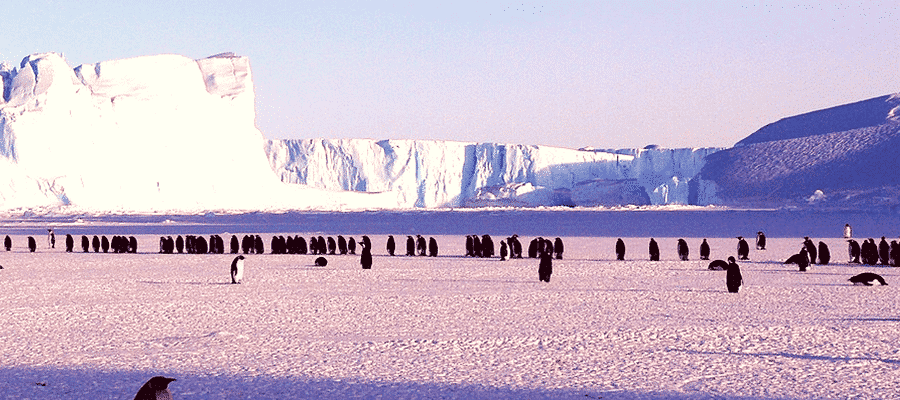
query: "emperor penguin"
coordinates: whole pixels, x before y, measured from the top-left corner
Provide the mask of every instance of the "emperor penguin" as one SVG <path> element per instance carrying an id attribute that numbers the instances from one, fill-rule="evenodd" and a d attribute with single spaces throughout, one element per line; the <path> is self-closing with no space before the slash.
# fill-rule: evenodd
<path id="1" fill-rule="evenodd" d="M 171 393 L 168 388 L 168 385 L 172 382 L 177 380 L 173 378 L 168 378 L 161 376 L 155 376 L 146 382 L 139 390 L 133 400 L 172 400 L 173 398 Z"/>
<path id="2" fill-rule="evenodd" d="M 710 247 L 708 243 L 707 244 L 707 239 L 704 238 L 700 246 L 700 259 L 703 260 L 709 260 L 710 254 Z"/>
<path id="3" fill-rule="evenodd" d="M 728 265 L 726 275 L 726 284 L 728 292 L 733 293 L 737 293 L 739 289 L 743 282 L 741 273 L 740 269 L 738 265 L 733 257 L 728 257 Z"/>
<path id="4" fill-rule="evenodd" d="M 243 278 L 244 274 L 244 261 L 245 257 L 242 255 L 237 255 L 231 264 L 230 272 L 231 271 L 232 284 L 238 284 L 242 283 Z"/>
<path id="5" fill-rule="evenodd" d="M 615 246 L 617 258 L 617 260 L 624 260 L 625 258 L 626 247 L 624 241 L 620 238 L 618 238 Z"/>

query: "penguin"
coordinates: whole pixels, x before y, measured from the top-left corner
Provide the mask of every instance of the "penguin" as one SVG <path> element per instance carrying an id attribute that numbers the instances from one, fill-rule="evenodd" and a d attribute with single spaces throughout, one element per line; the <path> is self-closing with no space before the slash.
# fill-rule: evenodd
<path id="1" fill-rule="evenodd" d="M 660 253 L 658 245 L 654 238 L 651 238 L 649 244 L 649 249 L 650 261 L 659 261 Z"/>
<path id="2" fill-rule="evenodd" d="M 430 237 L 429 240 L 428 248 L 429 256 L 432 257 L 437 257 L 438 255 L 438 245 L 436 240 L 434 237 Z"/>
<path id="3" fill-rule="evenodd" d="M 413 236 L 407 236 L 406 249 L 406 256 L 414 256 L 415 254 L 415 240 L 411 237 Z"/>
<path id="4" fill-rule="evenodd" d="M 28 236 L 27 239 L 28 247 L 29 249 L 32 253 L 36 251 L 36 243 L 35 239 L 31 236 Z"/>
<path id="5" fill-rule="evenodd" d="M 848 240 L 848 249 L 849 259 L 850 259 L 849 263 L 860 263 L 861 248 L 858 242 L 852 239 Z"/>
<path id="6" fill-rule="evenodd" d="M 564 245 L 562 240 L 559 236 L 554 239 L 554 244 L 553 246 L 555 254 L 555 258 L 561 261 L 564 250 Z"/>
<path id="7" fill-rule="evenodd" d="M 81 239 L 83 252 L 85 252 L 85 253 L 89 252 L 90 245 L 90 241 L 87 237 L 87 236 L 82 235 Z"/>
<path id="8" fill-rule="evenodd" d="M 828 247 L 824 242 L 820 241 L 818 244 L 818 250 L 819 264 L 828 265 L 830 261 L 830 251 Z"/>
<path id="9" fill-rule="evenodd" d="M 843 237 L 846 239 L 851 239 L 852 237 L 852 229 L 850 225 L 851 224 L 845 224 L 845 226 L 843 232 Z"/>
<path id="10" fill-rule="evenodd" d="M 482 236 L 481 243 L 482 257 L 487 258 L 492 258 L 495 252 L 494 245 L 492 238 L 486 234 Z"/>
<path id="11" fill-rule="evenodd" d="M 515 258 L 522 259 L 522 248 L 521 243 L 518 239 L 518 235 L 514 234 L 511 238 L 512 242 L 508 244 L 511 246 L 510 254 L 511 254 L 510 258 Z"/>
<path id="12" fill-rule="evenodd" d="M 130 253 L 136 253 L 137 251 L 137 241 L 135 237 L 133 236 L 129 236 L 128 239 L 128 243 L 127 252 Z"/>
<path id="13" fill-rule="evenodd" d="M 105 235 L 101 237 L 101 248 L 103 252 L 104 253 L 108 253 L 108 251 L 110 247 L 110 243 L 108 238 Z"/>
<path id="14" fill-rule="evenodd" d="M 362 248 L 369 248 L 370 250 L 372 249 L 372 245 L 371 240 L 367 235 L 363 235 L 361 239 L 361 244 Z"/>
<path id="15" fill-rule="evenodd" d="M 182 236 L 178 235 L 176 238 L 175 245 L 177 253 L 181 254 L 184 250 L 184 240 Z M 95 245 L 95 251 L 96 253 L 96 248 L 97 246 Z M 244 253 L 246 254 L 247 252 L 245 249 Z"/>
<path id="16" fill-rule="evenodd" d="M 198 236 L 195 241 L 196 249 L 196 253 L 199 254 L 207 254 L 209 249 L 209 248 L 208 244 L 206 240 L 203 236 Z M 262 253 L 261 251 L 260 254 Z"/>
<path id="17" fill-rule="evenodd" d="M 357 242 L 354 237 L 350 237 L 348 241 L 348 250 L 349 254 L 354 255 L 356 254 Z"/>
<path id="18" fill-rule="evenodd" d="M 539 254 L 538 249 L 538 245 L 541 239 L 542 238 L 534 238 L 530 243 L 528 249 L 528 257 L 531 258 L 538 258 Z"/>
<path id="19" fill-rule="evenodd" d="M 55 234 L 53 229 L 47 229 L 48 231 L 48 248 L 53 249 L 55 249 L 55 242 L 56 244 Z"/>
<path id="20" fill-rule="evenodd" d="M 741 235 L 736 238 L 739 240 L 737 249 L 738 259 L 743 260 L 749 260 L 749 246 L 745 239 Z"/>
<path id="21" fill-rule="evenodd" d="M 880 275 L 873 273 L 866 272 L 853 276 L 847 280 L 851 282 L 855 285 L 860 284 L 868 286 L 872 286 L 872 282 L 877 280 L 881 285 L 888 285 L 884 279 Z"/>
<path id="22" fill-rule="evenodd" d="M 341 235 L 339 235 L 337 240 L 338 250 L 339 254 L 344 255 L 348 254 L 347 242 L 345 238 Z"/>
<path id="23" fill-rule="evenodd" d="M 880 263 L 883 265 L 889 265 L 889 259 L 890 247 L 884 236 L 882 236 L 878 246 L 878 252 Z"/>
<path id="24" fill-rule="evenodd" d="M 241 284 L 243 279 L 244 273 L 244 263 L 245 257 L 242 255 L 237 255 L 233 260 L 231 264 L 230 271 L 232 280 L 232 284 Z"/>
<path id="25" fill-rule="evenodd" d="M 766 238 L 765 234 L 761 231 L 758 231 L 757 234 L 756 245 L 756 249 L 759 250 L 765 250 L 766 244 Z"/>
<path id="26" fill-rule="evenodd" d="M 177 380 L 174 378 L 168 378 L 161 376 L 155 376 L 146 382 L 139 390 L 133 400 L 172 400 L 173 398 L 168 386 L 172 382 Z"/>
<path id="27" fill-rule="evenodd" d="M 326 258 L 324 257 L 319 257 L 315 259 L 314 264 L 316 266 L 323 266 L 321 267 L 327 266 L 328 263 Z"/>
<path id="28" fill-rule="evenodd" d="M 539 280 L 545 282 L 549 283 L 552 272 L 552 255 L 548 252 L 542 252 L 540 255 L 540 260 L 538 272 L 539 276 Z"/>
<path id="29" fill-rule="evenodd" d="M 480 258 L 482 257 L 482 246 L 480 238 L 478 235 L 473 235 L 473 257 Z"/>
<path id="30" fill-rule="evenodd" d="M 335 255 L 336 253 L 337 247 L 336 242 L 334 238 L 329 236 L 327 239 L 327 243 L 328 253 L 330 255 Z"/>
<path id="31" fill-rule="evenodd" d="M 390 234 L 387 240 L 386 249 L 388 253 L 389 256 L 394 256 L 395 248 L 396 250 L 396 245 L 394 237 Z"/>
<path id="32" fill-rule="evenodd" d="M 623 260 L 625 259 L 626 247 L 624 241 L 620 238 L 618 238 L 615 247 L 615 251 L 617 256 L 617 260 Z"/>
<path id="33" fill-rule="evenodd" d="M 4 246 L 6 250 L 7 251 L 11 251 L 12 243 L 12 242 L 11 238 L 7 235 L 6 234 L 4 241 Z"/>
<path id="34" fill-rule="evenodd" d="M 743 282 L 741 272 L 739 267 L 736 263 L 734 257 L 728 257 L 728 265 L 726 275 L 726 284 L 728 292 L 733 293 L 738 293 L 739 289 Z"/>
<path id="35" fill-rule="evenodd" d="M 255 235 L 254 245 L 255 253 L 256 254 L 264 254 L 265 252 L 264 245 L 262 239 L 260 235 Z"/>
<path id="36" fill-rule="evenodd" d="M 509 253 L 508 248 L 507 242 L 505 240 L 501 240 L 500 245 L 500 257 L 501 261 L 506 261 L 508 258 Z"/>
<path id="37" fill-rule="evenodd" d="M 71 234 L 67 234 L 66 237 L 65 241 L 66 245 L 66 252 L 73 252 L 74 244 L 74 239 Z"/>
<path id="38" fill-rule="evenodd" d="M 877 246 L 874 242 L 874 239 L 870 238 L 865 240 L 861 246 L 861 255 L 862 263 L 868 265 L 873 265 L 877 264 L 878 258 L 878 251 Z"/>
<path id="39" fill-rule="evenodd" d="M 677 250 L 680 260 L 684 261 L 688 261 L 689 253 L 689 249 L 687 244 L 685 240 L 680 238 L 677 243 Z"/>
<path id="40" fill-rule="evenodd" d="M 472 236 L 467 234 L 466 238 L 466 242 L 465 246 L 466 248 L 466 252 L 465 256 L 470 257 L 474 257 L 474 240 Z"/>
<path id="41" fill-rule="evenodd" d="M 708 265 L 708 269 L 711 270 L 723 271 L 728 269 L 728 262 L 724 260 L 714 260 Z"/>
<path id="42" fill-rule="evenodd" d="M 236 235 L 232 235 L 231 237 L 230 244 L 230 253 L 232 254 L 236 254 L 240 251 L 240 246 L 239 241 Z"/>
<path id="43" fill-rule="evenodd" d="M 816 264 L 817 258 L 817 250 L 816 246 L 813 242 L 809 237 L 804 237 L 805 241 L 804 240 L 804 245 L 807 251 L 809 258 L 810 265 Z"/>
<path id="44" fill-rule="evenodd" d="M 704 238 L 700 246 L 700 259 L 703 260 L 709 260 L 710 252 L 710 247 L 708 243 L 707 244 L 707 239 Z"/>
<path id="45" fill-rule="evenodd" d="M 417 236 L 416 241 L 417 256 L 425 256 L 427 251 L 427 244 L 425 238 L 420 235 L 415 235 Z"/>
<path id="46" fill-rule="evenodd" d="M 164 236 L 160 236 L 159 241 L 159 252 L 160 254 L 164 254 L 166 251 L 166 239 Z"/>
<path id="47" fill-rule="evenodd" d="M 897 267 L 900 263 L 900 244 L 895 240 L 891 241 L 890 245 L 889 264 L 893 267 Z"/>
<path id="48" fill-rule="evenodd" d="M 806 271 L 808 266 L 810 265 L 808 253 L 805 247 L 800 249 L 800 253 L 793 255 L 786 260 L 783 264 L 797 264 L 799 267 L 799 271 Z"/>
<path id="49" fill-rule="evenodd" d="M 371 269 L 373 260 L 370 249 L 368 247 L 364 247 L 361 252 L 360 262 L 363 269 Z"/>

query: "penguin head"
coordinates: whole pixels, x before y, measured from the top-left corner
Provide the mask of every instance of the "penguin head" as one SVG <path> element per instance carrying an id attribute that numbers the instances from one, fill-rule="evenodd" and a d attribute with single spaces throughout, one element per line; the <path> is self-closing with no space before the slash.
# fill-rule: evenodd
<path id="1" fill-rule="evenodd" d="M 733 256 L 729 256 L 727 260 L 730 263 L 735 263 L 736 261 L 734 257 Z"/>
<path id="2" fill-rule="evenodd" d="M 176 378 L 169 378 L 161 376 L 156 376 L 147 381 L 146 385 L 152 389 L 157 390 L 166 390 L 168 386 L 171 382 L 176 381 Z"/>

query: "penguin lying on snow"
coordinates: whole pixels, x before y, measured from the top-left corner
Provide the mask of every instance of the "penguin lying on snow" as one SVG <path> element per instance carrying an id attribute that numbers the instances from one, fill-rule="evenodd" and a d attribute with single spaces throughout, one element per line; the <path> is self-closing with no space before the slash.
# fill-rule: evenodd
<path id="1" fill-rule="evenodd" d="M 799 267 L 799 271 L 806 271 L 810 264 L 810 260 L 806 248 L 802 248 L 800 253 L 793 255 L 786 260 L 783 264 L 797 264 Z"/>
<path id="2" fill-rule="evenodd" d="M 868 286 L 872 286 L 872 282 L 877 280 L 881 285 L 887 285 L 884 279 L 879 275 L 874 273 L 866 272 L 854 276 L 848 279 L 851 282 L 855 285 L 860 284 Z"/>
<path id="3" fill-rule="evenodd" d="M 177 380 L 173 378 L 168 378 L 161 376 L 155 376 L 146 382 L 139 390 L 133 400 L 172 400 L 173 398 L 171 393 L 168 388 L 168 385 L 172 382 Z"/>
<path id="4" fill-rule="evenodd" d="M 323 257 L 319 257 L 315 259 L 314 264 L 316 266 L 327 266 L 327 259 Z"/>
<path id="5" fill-rule="evenodd" d="M 708 265 L 708 269 L 710 270 L 714 270 L 721 271 L 727 270 L 728 264 L 728 262 L 723 260 L 714 260 Z M 729 259 L 733 259 L 733 257 L 729 257 Z"/>

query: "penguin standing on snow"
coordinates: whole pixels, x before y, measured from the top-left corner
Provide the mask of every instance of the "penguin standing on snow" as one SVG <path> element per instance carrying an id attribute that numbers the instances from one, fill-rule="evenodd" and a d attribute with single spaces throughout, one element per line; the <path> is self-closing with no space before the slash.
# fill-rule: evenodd
<path id="1" fill-rule="evenodd" d="M 435 238 L 430 236 L 428 246 L 429 257 L 437 257 L 438 255 L 438 244 Z"/>
<path id="2" fill-rule="evenodd" d="M 237 255 L 231 264 L 230 271 L 232 280 L 232 284 L 238 284 L 242 283 L 244 272 L 244 261 L 245 257 L 242 255 Z"/>
<path id="3" fill-rule="evenodd" d="M 176 381 L 176 379 L 159 376 L 155 376 L 146 382 L 139 390 L 133 400 L 172 400 L 173 398 L 171 393 L 168 388 L 168 386 L 171 382 Z"/>
<path id="4" fill-rule="evenodd" d="M 766 238 L 765 234 L 761 231 L 758 231 L 757 235 L 756 244 L 756 249 L 759 250 L 765 250 L 766 244 Z"/>
<path id="5" fill-rule="evenodd" d="M 810 265 L 816 264 L 817 256 L 817 250 L 816 246 L 813 242 L 809 237 L 804 237 L 804 244 L 803 244 L 807 251 L 809 257 L 809 261 Z"/>
<path id="6" fill-rule="evenodd" d="M 739 240 L 737 249 L 738 259 L 743 260 L 749 260 L 749 246 L 745 239 L 741 235 L 736 238 Z"/>
<path id="7" fill-rule="evenodd" d="M 741 272 L 739 267 L 736 263 L 734 257 L 729 257 L 728 260 L 729 261 L 726 274 L 726 282 L 727 290 L 731 293 L 738 293 L 739 289 L 743 282 Z"/>
<path id="8" fill-rule="evenodd" d="M 828 247 L 824 242 L 820 241 L 818 244 L 818 256 L 820 264 L 825 265 L 829 264 L 830 260 L 830 251 Z"/>
<path id="9" fill-rule="evenodd" d="M 501 261 L 505 261 L 508 259 L 509 249 L 508 251 L 508 246 L 506 242 L 506 240 L 501 240 L 500 245 L 500 257 Z"/>
<path id="10" fill-rule="evenodd" d="M 878 251 L 880 263 L 883 265 L 889 265 L 889 259 L 890 247 L 887 241 L 885 236 L 882 236 L 878 246 Z"/>
<path id="11" fill-rule="evenodd" d="M 544 252 L 540 253 L 540 260 L 538 272 L 540 281 L 549 283 L 552 272 L 552 256 L 550 252 Z"/>
<path id="12" fill-rule="evenodd" d="M 555 258 L 561 261 L 564 250 L 564 245 L 562 240 L 559 236 L 554 239 L 553 247 L 555 254 Z"/>
<path id="13" fill-rule="evenodd" d="M 650 261 L 659 261 L 660 253 L 660 251 L 657 243 L 654 238 L 651 238 L 649 244 L 649 249 Z"/>
<path id="14" fill-rule="evenodd" d="M 360 262 L 363 269 L 371 269 L 373 261 L 370 249 L 367 247 L 363 247 L 361 253 Z"/>
<path id="15" fill-rule="evenodd" d="M 409 256 L 415 256 L 415 251 L 416 245 L 415 241 L 412 237 L 412 236 L 407 235 L 407 239 L 406 250 L 407 248 L 406 255 Z"/>
<path id="16" fill-rule="evenodd" d="M 4 239 L 4 246 L 6 251 L 10 251 L 12 246 L 12 241 L 11 239 L 7 234 Z"/>
<path id="17" fill-rule="evenodd" d="M 848 239 L 848 245 L 849 263 L 860 263 L 861 248 L 858 242 L 852 239 Z"/>
<path id="18" fill-rule="evenodd" d="M 394 236 L 390 235 L 387 240 L 386 249 L 387 251 L 389 256 L 394 256 L 394 254 L 396 247 Z"/>
<path id="19" fill-rule="evenodd" d="M 623 260 L 625 259 L 626 247 L 624 241 L 620 238 L 618 238 L 615 247 L 615 251 L 617 256 L 617 260 Z"/>
<path id="20" fill-rule="evenodd" d="M 34 238 L 30 236 L 27 239 L 28 247 L 31 253 L 35 252 L 36 248 L 36 242 Z"/>
<path id="21" fill-rule="evenodd" d="M 710 254 L 710 247 L 708 243 L 707 244 L 707 239 L 704 238 L 700 246 L 700 259 L 703 260 L 709 260 Z"/>
<path id="22" fill-rule="evenodd" d="M 680 260 L 685 261 L 687 261 L 689 256 L 689 248 L 685 240 L 683 239 L 678 239 L 677 246 L 677 250 Z"/>

